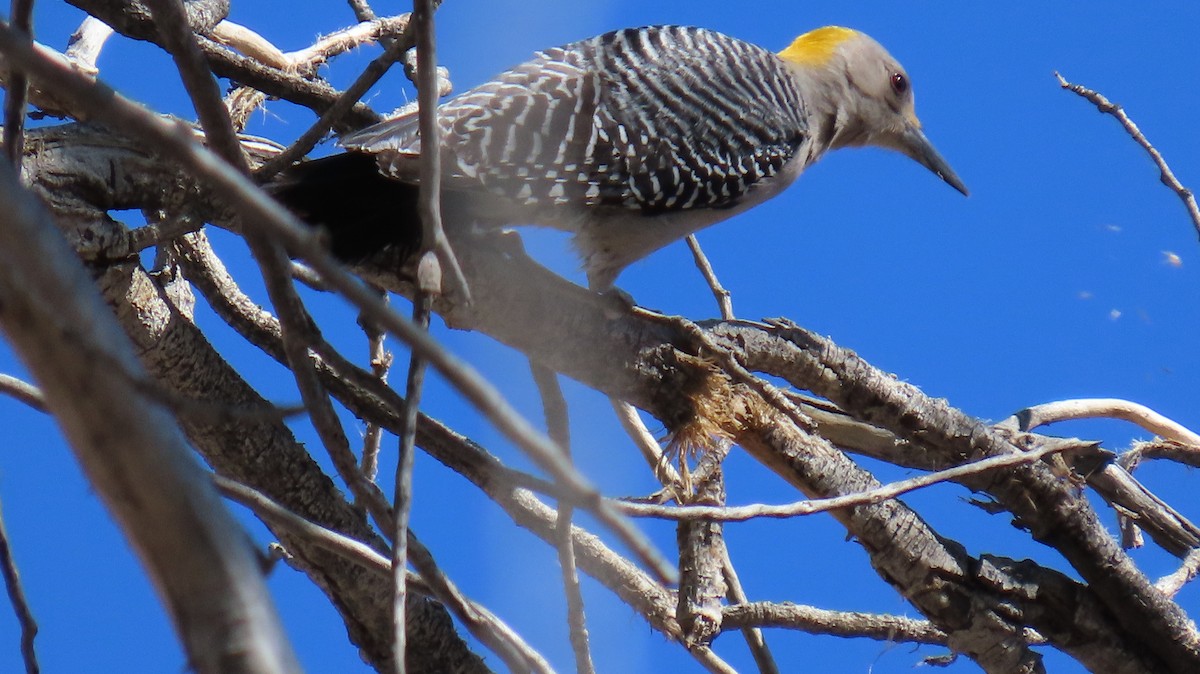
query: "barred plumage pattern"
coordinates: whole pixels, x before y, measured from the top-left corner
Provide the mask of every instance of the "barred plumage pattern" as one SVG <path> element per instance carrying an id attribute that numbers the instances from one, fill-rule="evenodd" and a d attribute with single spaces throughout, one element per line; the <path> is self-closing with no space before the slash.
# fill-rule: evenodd
<path id="1" fill-rule="evenodd" d="M 800 35 L 779 55 L 715 32 L 693 27 L 659 26 L 620 30 L 538 53 L 534 58 L 445 103 L 437 110 L 441 139 L 443 220 L 452 227 L 542 225 L 570 232 L 592 289 L 609 290 L 623 269 L 666 245 L 775 197 L 826 151 L 867 144 L 900 151 L 966 195 L 967 188 L 922 132 L 905 71 L 881 45 L 858 31 L 829 25 Z M 313 222 L 328 226 L 334 250 L 344 259 L 358 261 L 383 250 L 420 250 L 423 227 L 417 209 L 422 151 L 415 110 L 341 138 L 349 152 L 298 167 L 277 194 Z M 305 188 L 317 184 L 359 203 L 350 209 Z"/>
<path id="2" fill-rule="evenodd" d="M 701 28 L 667 26 L 624 29 L 539 53 L 530 61 L 444 104 L 439 111 L 449 180 L 470 183 L 535 210 L 541 207 L 617 207 L 653 213 L 733 206 L 755 184 L 778 173 L 805 141 L 807 114 L 789 67 L 771 51 Z M 389 155 L 394 170 L 398 159 L 420 155 L 414 114 L 342 140 L 346 147 Z"/>

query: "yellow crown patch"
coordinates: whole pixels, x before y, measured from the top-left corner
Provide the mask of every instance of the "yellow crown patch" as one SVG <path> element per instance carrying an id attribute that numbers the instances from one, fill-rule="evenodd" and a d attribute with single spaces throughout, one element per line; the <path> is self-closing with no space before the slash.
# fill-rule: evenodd
<path id="1" fill-rule="evenodd" d="M 781 58 L 801 65 L 816 66 L 824 65 L 832 56 L 835 49 L 845 41 L 858 35 L 858 31 L 852 29 L 836 26 L 825 26 L 811 31 L 799 36 L 785 49 L 778 54 Z"/>

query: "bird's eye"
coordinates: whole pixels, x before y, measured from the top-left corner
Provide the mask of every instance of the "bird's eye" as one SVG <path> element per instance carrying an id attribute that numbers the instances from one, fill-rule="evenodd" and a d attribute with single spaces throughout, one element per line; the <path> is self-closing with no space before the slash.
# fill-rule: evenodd
<path id="1" fill-rule="evenodd" d="M 908 91 L 909 85 L 907 78 L 903 73 L 896 72 L 891 75 L 891 85 L 894 92 L 899 95 L 903 95 Z"/>

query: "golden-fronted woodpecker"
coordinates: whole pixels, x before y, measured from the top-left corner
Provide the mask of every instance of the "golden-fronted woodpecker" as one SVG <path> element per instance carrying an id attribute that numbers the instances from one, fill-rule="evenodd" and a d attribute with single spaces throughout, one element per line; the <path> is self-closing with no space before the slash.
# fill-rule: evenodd
<path id="1" fill-rule="evenodd" d="M 737 214 L 777 194 L 828 150 L 873 144 L 901 151 L 966 195 L 966 188 L 924 135 L 914 111 L 913 93 L 905 70 L 875 40 L 851 28 L 825 27 L 803 34 L 778 54 L 710 30 L 690 27 L 656 26 L 620 30 L 537 53 L 532 59 L 443 104 L 438 112 L 443 158 L 443 202 L 454 216 L 487 223 L 543 225 L 571 232 L 592 288 L 608 289 L 626 266 L 689 234 Z M 335 253 L 347 259 L 367 256 L 386 246 L 414 248 L 411 232 L 417 232 L 415 197 L 402 190 L 417 183 L 421 143 L 415 111 L 342 137 L 340 144 L 351 152 L 309 163 L 281 196 L 309 220 L 329 227 Z M 384 204 L 365 192 L 378 186 L 380 176 L 392 183 Z M 318 183 L 343 181 L 343 199 L 332 199 Z"/>

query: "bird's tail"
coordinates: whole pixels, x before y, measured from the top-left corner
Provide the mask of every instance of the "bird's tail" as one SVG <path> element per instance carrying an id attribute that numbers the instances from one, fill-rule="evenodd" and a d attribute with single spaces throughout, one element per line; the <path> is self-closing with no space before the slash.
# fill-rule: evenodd
<path id="1" fill-rule="evenodd" d="M 266 189 L 285 206 L 310 225 L 321 227 L 328 233 L 331 251 L 335 257 L 349 264 L 378 260 L 381 254 L 397 266 L 421 249 L 421 229 L 418 211 L 418 187 L 386 178 L 378 171 L 375 159 L 367 154 L 349 152 L 298 164 L 284 172 Z"/>
<path id="2" fill-rule="evenodd" d="M 341 137 L 338 141 L 338 145 L 348 150 L 371 154 L 388 151 L 401 153 L 415 157 L 420 155 L 419 119 L 415 105 L 407 111 L 384 121 Z"/>

